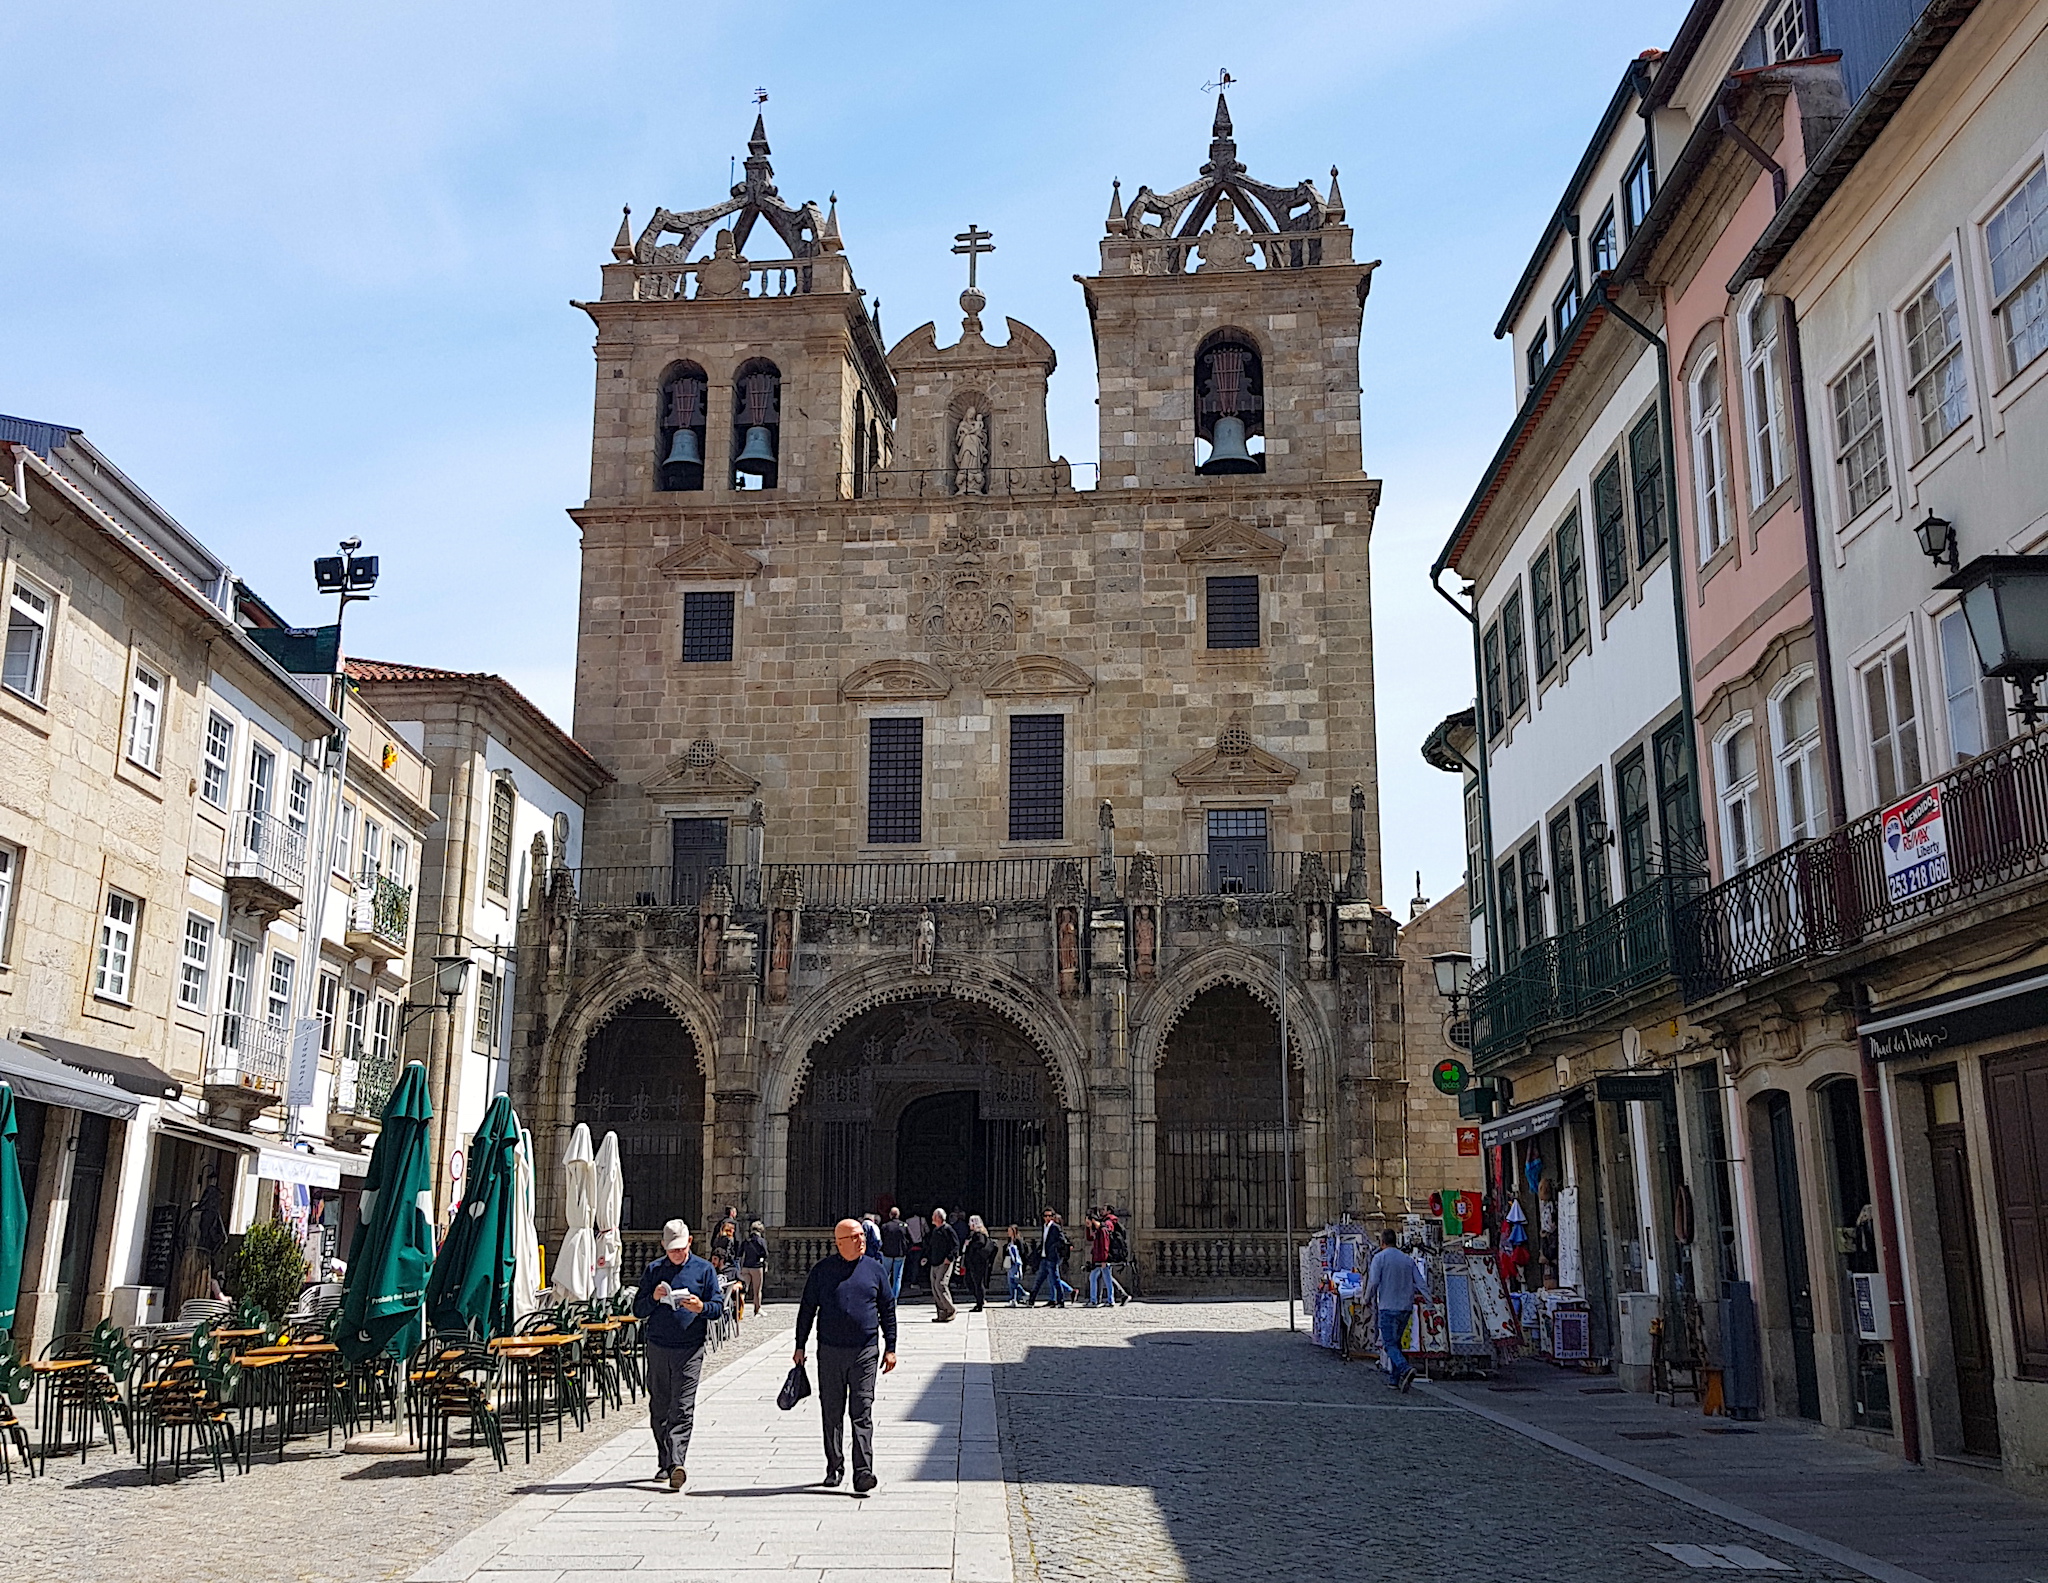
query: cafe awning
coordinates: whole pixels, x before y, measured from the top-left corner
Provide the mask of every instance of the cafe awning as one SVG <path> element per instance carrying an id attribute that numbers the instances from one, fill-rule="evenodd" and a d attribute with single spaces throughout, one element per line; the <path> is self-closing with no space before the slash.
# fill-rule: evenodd
<path id="1" fill-rule="evenodd" d="M 0 1040 L 0 1081 L 6 1081 L 19 1098 L 124 1120 L 132 1118 L 139 1108 L 137 1102 L 105 1079 L 89 1075 L 11 1040 Z"/>
<path id="2" fill-rule="evenodd" d="M 1513 1111 L 1481 1126 L 1481 1147 L 1492 1147 L 1523 1139 L 1557 1126 L 1564 1113 L 1567 1101 L 1564 1096 L 1554 1096 Z"/>
<path id="3" fill-rule="evenodd" d="M 182 1096 L 182 1084 L 154 1063 L 142 1057 L 110 1051 L 33 1031 L 16 1031 L 15 1040 L 72 1068 L 110 1080 L 116 1088 L 148 1098 L 173 1100 Z"/>
<path id="4" fill-rule="evenodd" d="M 339 1163 L 344 1157 L 325 1151 L 326 1159 L 293 1147 L 282 1140 L 215 1127 L 179 1116 L 165 1116 L 159 1123 L 160 1132 L 217 1149 L 234 1151 L 249 1156 L 249 1171 L 255 1176 L 288 1183 L 301 1183 L 311 1187 L 338 1188 L 342 1173 Z"/>

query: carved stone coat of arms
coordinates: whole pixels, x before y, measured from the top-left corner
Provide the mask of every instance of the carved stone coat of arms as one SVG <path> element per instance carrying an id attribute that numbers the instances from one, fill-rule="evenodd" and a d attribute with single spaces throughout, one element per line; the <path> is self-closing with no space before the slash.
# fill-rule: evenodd
<path id="1" fill-rule="evenodd" d="M 959 680 L 975 680 L 1011 651 L 1017 626 L 1017 610 L 1009 593 L 1009 576 L 990 565 L 989 546 L 976 525 L 964 524 L 942 543 L 932 569 L 918 575 L 919 625 L 925 645 L 941 668 Z"/>

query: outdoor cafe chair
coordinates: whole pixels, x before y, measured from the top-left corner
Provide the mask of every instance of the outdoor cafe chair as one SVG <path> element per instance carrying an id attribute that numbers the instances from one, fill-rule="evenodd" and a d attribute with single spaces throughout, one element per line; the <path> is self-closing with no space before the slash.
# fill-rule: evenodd
<path id="1" fill-rule="evenodd" d="M 447 1472 L 454 1420 L 466 1422 L 472 1447 L 480 1433 L 501 1472 L 509 1464 L 499 1414 L 498 1361 L 487 1349 L 468 1342 L 450 1355 L 441 1356 L 420 1384 L 423 1412 L 421 1439 L 429 1472 Z"/>
<path id="2" fill-rule="evenodd" d="M 118 1424 L 128 1419 L 128 1409 L 119 1383 L 103 1361 L 92 1334 L 79 1332 L 55 1337 L 44 1349 L 42 1365 L 36 1371 L 43 1391 L 39 1415 L 42 1433 L 41 1463 L 46 1466 L 48 1453 L 55 1446 L 66 1444 L 66 1429 L 75 1430 L 81 1463 L 94 1441 L 94 1429 L 103 1429 L 110 1447 L 119 1448 Z M 131 1422 L 130 1447 L 134 1445 Z"/>
<path id="3" fill-rule="evenodd" d="M 243 1442 L 230 1415 L 229 1405 L 240 1383 L 240 1367 L 213 1346 L 202 1327 L 187 1354 L 160 1348 L 147 1356 L 146 1374 L 137 1391 L 139 1417 L 146 1431 L 146 1451 L 139 1451 L 152 1485 L 156 1482 L 158 1468 L 168 1462 L 174 1479 L 180 1474 L 189 1453 L 205 1450 L 218 1476 L 224 1483 L 226 1461 L 234 1461 L 238 1471 L 246 1471 Z"/>
<path id="4" fill-rule="evenodd" d="M 14 1410 L 26 1402 L 35 1376 L 20 1360 L 11 1336 L 0 1337 L 0 1473 L 8 1484 L 12 1482 L 11 1451 L 18 1451 L 25 1467 L 31 1476 L 36 1472 L 26 1428 Z"/>
<path id="5" fill-rule="evenodd" d="M 189 1333 L 199 1325 L 219 1323 L 229 1317 L 233 1305 L 224 1299 L 194 1298 L 186 1301 L 181 1307 L 172 1327 Z"/>

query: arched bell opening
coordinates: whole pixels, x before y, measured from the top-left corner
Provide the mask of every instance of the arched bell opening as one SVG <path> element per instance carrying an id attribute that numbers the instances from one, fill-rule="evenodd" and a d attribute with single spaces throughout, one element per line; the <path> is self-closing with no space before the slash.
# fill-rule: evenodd
<path id="1" fill-rule="evenodd" d="M 979 1213 L 992 1228 L 1035 1225 L 1043 1208 L 1065 1209 L 1069 1123 L 1051 1066 L 1018 1029 L 992 1010 L 947 996 L 880 1006 L 854 1018 L 818 1046 L 788 1121 L 788 1221 L 798 1226 L 827 1226 L 846 1216 L 896 1207 L 928 1217 L 936 1206 L 958 1221 Z"/>
<path id="2" fill-rule="evenodd" d="M 587 1123 L 596 1141 L 609 1131 L 618 1133 L 624 1195 L 620 1225 L 627 1230 L 650 1231 L 679 1216 L 695 1227 L 703 1220 L 706 1087 L 698 1049 L 686 1026 L 666 1004 L 650 995 L 632 998 L 588 1037 L 576 1088 L 574 1120 Z"/>
<path id="3" fill-rule="evenodd" d="M 1196 421 L 1196 471 L 1211 476 L 1265 472 L 1263 360 L 1256 343 L 1246 332 L 1226 328 L 1210 335 L 1200 344 L 1194 366 Z"/>
<path id="4" fill-rule="evenodd" d="M 708 379 L 703 369 L 690 361 L 673 366 L 663 377 L 659 402 L 658 445 L 656 455 L 657 489 L 662 492 L 699 491 L 704 487 L 708 410 Z"/>
<path id="5" fill-rule="evenodd" d="M 1155 1225 L 1161 1229 L 1230 1232 L 1278 1232 L 1286 1229 L 1286 1165 L 1291 1154 L 1294 1215 L 1299 1222 L 1307 1204 L 1302 1125 L 1304 1095 L 1302 1070 L 1289 1058 L 1286 1115 L 1293 1134 L 1291 1150 L 1283 1128 L 1278 1020 L 1270 1010 L 1242 986 L 1221 985 L 1197 995 L 1169 1035 L 1153 1079 L 1155 1155 Z"/>
<path id="6" fill-rule="evenodd" d="M 779 469 L 780 403 L 780 373 L 774 364 L 764 359 L 753 359 L 741 365 L 734 378 L 733 466 L 732 487 L 741 490 L 777 488 Z"/>

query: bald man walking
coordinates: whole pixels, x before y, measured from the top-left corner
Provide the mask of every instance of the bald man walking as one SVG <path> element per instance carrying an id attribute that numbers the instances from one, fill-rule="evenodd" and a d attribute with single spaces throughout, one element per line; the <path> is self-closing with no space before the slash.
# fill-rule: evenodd
<path id="1" fill-rule="evenodd" d="M 823 1485 L 837 1488 L 845 1474 L 843 1425 L 850 1399 L 853 1430 L 853 1492 L 864 1497 L 878 1485 L 873 1469 L 873 1403 L 878 1375 L 895 1369 L 897 1333 L 895 1296 L 880 1260 L 867 1255 L 865 1234 L 859 1221 L 845 1218 L 835 1226 L 835 1252 L 818 1262 L 809 1274 L 797 1318 L 795 1364 L 801 1367 L 814 1321 L 819 1335 L 818 1373 L 826 1467 Z"/>

